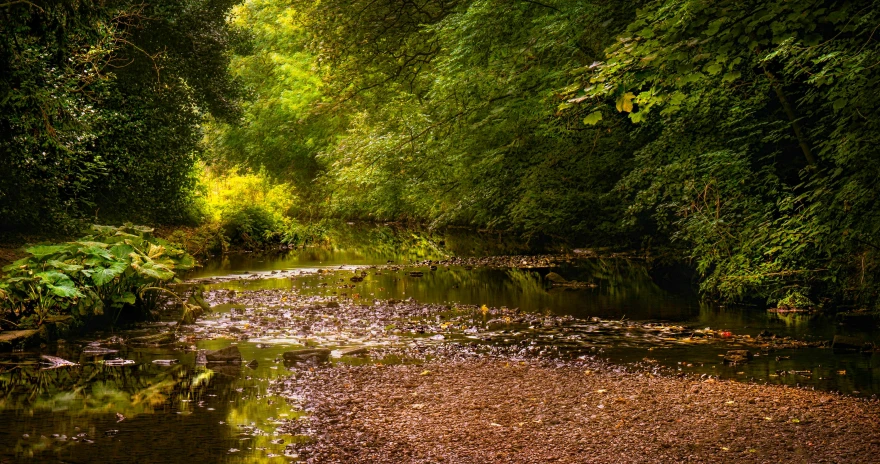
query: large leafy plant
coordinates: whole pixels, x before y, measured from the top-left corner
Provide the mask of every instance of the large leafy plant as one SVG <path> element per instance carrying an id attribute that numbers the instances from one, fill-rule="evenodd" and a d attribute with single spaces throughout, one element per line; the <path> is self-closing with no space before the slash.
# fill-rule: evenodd
<path id="1" fill-rule="evenodd" d="M 30 255 L 2 268 L 8 274 L 0 283 L 0 310 L 3 314 L 4 323 L 24 327 L 40 326 L 48 317 L 69 315 L 79 319 L 107 314 L 115 322 L 126 309 L 138 310 L 144 315 L 155 308 L 159 294 L 163 292 L 167 284 L 175 280 L 176 271 L 189 270 L 196 264 L 192 257 L 174 244 L 152 236 L 153 229 L 127 224 L 120 227 L 92 225 L 92 234 L 79 240 L 61 244 L 31 246 L 25 250 Z"/>

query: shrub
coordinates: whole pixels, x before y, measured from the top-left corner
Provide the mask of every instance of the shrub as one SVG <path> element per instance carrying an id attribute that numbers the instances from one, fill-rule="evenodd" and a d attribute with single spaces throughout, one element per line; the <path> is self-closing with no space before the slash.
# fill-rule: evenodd
<path id="1" fill-rule="evenodd" d="M 92 234 L 79 240 L 60 244 L 30 246 L 25 251 L 30 255 L 2 268 L 7 274 L 5 279 L 0 280 L 0 310 L 5 324 L 12 324 L 21 328 L 38 327 L 50 316 L 70 315 L 79 320 L 108 313 L 114 324 L 125 309 L 140 311 L 140 315 L 147 315 L 155 308 L 158 296 L 174 278 L 177 271 L 190 269 L 196 264 L 193 257 L 172 243 L 152 236 L 153 229 L 127 224 L 121 227 L 92 225 Z"/>

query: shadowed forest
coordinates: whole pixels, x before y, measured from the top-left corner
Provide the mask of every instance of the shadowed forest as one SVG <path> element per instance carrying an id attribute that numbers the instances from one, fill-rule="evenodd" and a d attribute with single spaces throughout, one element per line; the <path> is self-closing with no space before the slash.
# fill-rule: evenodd
<path id="1" fill-rule="evenodd" d="M 834 305 L 875 307 L 877 294 L 878 174 L 876 105 L 878 70 L 877 4 L 869 1 L 713 2 L 687 0 L 627 2 L 441 1 L 86 1 L 16 1 L 0 4 L 0 221 L 7 230 L 75 230 L 84 221 L 191 225 L 249 246 L 304 237 L 303 228 L 323 218 L 469 226 L 514 233 L 531 243 L 560 239 L 574 246 L 609 246 L 642 250 L 692 268 L 703 294 L 722 300 L 796 307 Z"/>

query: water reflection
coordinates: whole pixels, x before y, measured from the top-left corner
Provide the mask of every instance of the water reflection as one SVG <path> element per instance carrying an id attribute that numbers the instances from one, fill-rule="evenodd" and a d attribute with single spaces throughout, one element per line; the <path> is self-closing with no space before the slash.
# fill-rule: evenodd
<path id="1" fill-rule="evenodd" d="M 277 436 L 274 431 L 279 419 L 297 416 L 300 411 L 283 401 L 276 401 L 265 395 L 269 379 L 286 372 L 273 361 L 281 353 L 270 353 L 245 344 L 241 349 L 247 360 L 257 359 L 262 367 L 250 368 L 238 365 L 197 366 L 193 353 L 158 349 L 121 349 L 119 355 L 136 362 L 131 366 L 112 367 L 70 348 L 60 349 L 55 353 L 80 362 L 79 366 L 43 370 L 35 353 L 17 353 L 3 356 L 0 377 L 0 420 L 4 425 L 0 441 L 0 461 L 5 458 L 28 462 L 135 462 L 142 463 L 193 462 L 289 462 L 284 445 L 295 438 Z M 204 343 L 205 349 L 229 345 L 228 341 L 218 340 Z M 152 363 L 157 359 L 178 361 L 170 365 Z"/>
<path id="2" fill-rule="evenodd" d="M 482 234 L 464 230 L 450 229 L 439 231 L 418 231 L 388 225 L 340 224 L 330 232 L 330 245 L 308 247 L 277 253 L 248 253 L 223 256 L 211 261 L 191 274 L 192 278 L 216 276 L 240 272 L 266 272 L 276 270 L 312 267 L 364 266 L 385 264 L 389 261 L 402 264 L 419 261 L 444 259 L 453 256 L 489 256 L 507 254 L 536 253 L 520 241 L 507 237 L 500 237 L 495 234 Z"/>
<path id="3" fill-rule="evenodd" d="M 654 284 L 642 262 L 620 259 L 587 259 L 542 269 L 392 268 L 384 266 L 389 260 L 400 265 L 423 260 L 524 252 L 521 244 L 455 231 L 421 234 L 407 230 L 378 227 L 344 227 L 334 232 L 334 245 L 271 255 L 237 255 L 211 262 L 192 277 L 218 276 L 244 272 L 263 273 L 208 284 L 208 290 L 291 290 L 290 295 L 323 297 L 369 305 L 376 300 L 406 300 L 447 305 L 453 313 L 457 305 L 504 307 L 535 315 L 563 315 L 576 317 L 565 326 L 504 326 L 489 328 L 490 333 L 451 333 L 439 343 L 536 344 L 570 356 L 598 353 L 617 362 L 664 366 L 671 370 L 743 380 L 807 386 L 864 395 L 880 392 L 880 355 L 835 354 L 829 349 L 785 349 L 759 355 L 747 364 L 730 366 L 720 360 L 727 349 L 737 348 L 735 338 L 765 332 L 802 339 L 831 339 L 837 332 L 880 342 L 872 328 L 845 327 L 824 316 L 774 314 L 745 308 L 727 308 L 700 301 L 696 296 L 670 293 Z M 292 347 L 285 338 L 270 341 L 255 338 L 237 342 L 245 362 L 256 364 L 207 367 L 196 365 L 193 349 L 220 349 L 234 342 L 228 339 L 198 341 L 196 347 L 180 345 L 173 349 L 112 346 L 117 352 L 95 357 L 84 352 L 85 342 L 71 342 L 42 353 L 13 353 L 0 356 L 0 461 L 61 462 L 288 462 L 297 458 L 287 453 L 287 443 L 308 438 L 277 434 L 278 421 L 303 414 L 298 404 L 278 400 L 267 393 L 270 379 L 290 375 L 281 355 Z M 660 321 L 685 327 L 674 336 L 629 328 L 618 321 Z M 731 340 L 687 341 L 688 331 L 706 327 L 734 334 Z M 79 366 L 49 370 L 40 369 L 40 354 L 49 354 L 77 362 Z M 555 287 L 546 277 L 551 270 L 570 280 L 586 284 L 579 287 Z M 404 358 L 361 358 L 345 359 L 345 363 L 412 362 Z M 425 342 L 432 334 L 401 334 L 402 343 Z M 130 366 L 112 366 L 103 361 L 117 357 L 134 361 Z M 205 326 L 228 315 L 232 307 L 222 307 Z M 617 323 L 584 323 L 592 317 Z M 175 364 L 157 364 L 156 360 L 175 360 Z M 300 270 L 304 275 L 277 271 Z"/>

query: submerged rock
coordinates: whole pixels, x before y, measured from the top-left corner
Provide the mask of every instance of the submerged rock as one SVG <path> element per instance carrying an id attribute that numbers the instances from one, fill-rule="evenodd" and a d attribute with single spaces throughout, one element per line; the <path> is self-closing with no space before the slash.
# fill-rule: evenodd
<path id="1" fill-rule="evenodd" d="M 753 358 L 753 354 L 747 350 L 729 350 L 724 356 L 723 360 L 725 363 L 736 364 L 747 362 Z"/>
<path id="2" fill-rule="evenodd" d="M 205 360 L 209 363 L 242 363 L 242 356 L 237 346 L 232 345 L 218 350 L 205 352 Z"/>
<path id="3" fill-rule="evenodd" d="M 834 352 L 849 351 L 859 351 L 868 352 L 873 351 L 874 345 L 859 338 L 855 337 L 839 335 L 835 335 L 832 342 L 832 348 Z"/>

